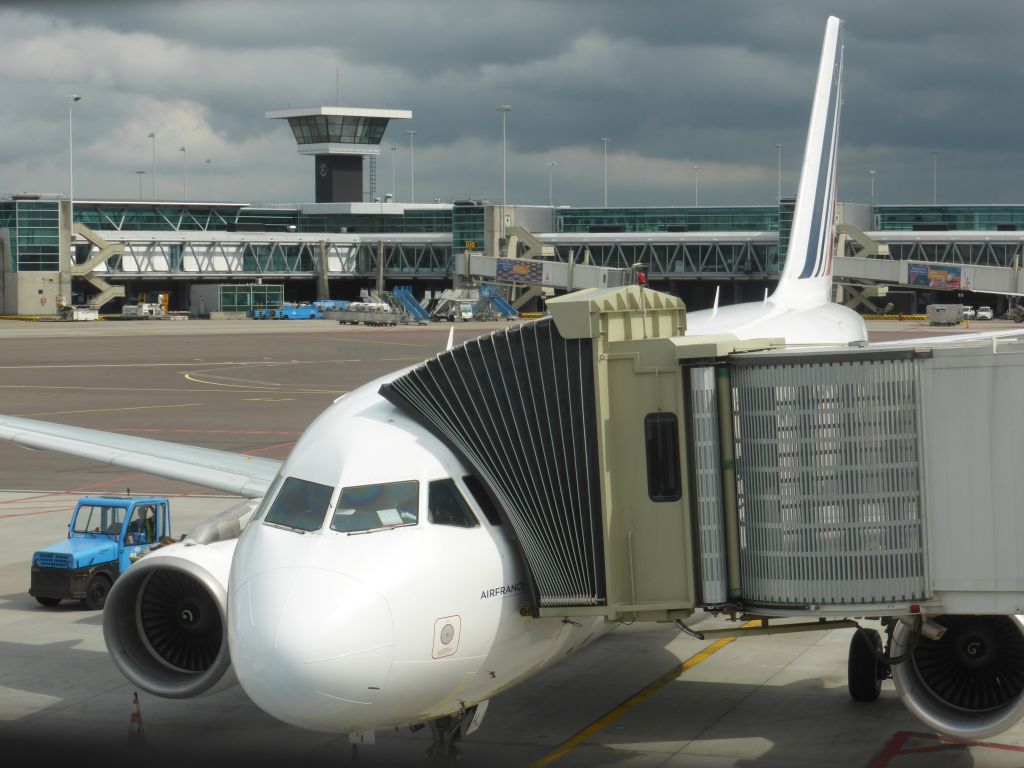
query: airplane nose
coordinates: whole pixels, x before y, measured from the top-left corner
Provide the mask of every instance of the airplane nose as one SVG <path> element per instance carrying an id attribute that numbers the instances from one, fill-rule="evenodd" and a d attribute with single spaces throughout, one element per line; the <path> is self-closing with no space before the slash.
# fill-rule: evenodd
<path id="1" fill-rule="evenodd" d="M 309 729 L 342 733 L 359 728 L 367 721 L 386 686 L 392 662 L 394 634 L 390 609 L 382 596 L 368 586 L 341 573 L 318 568 L 296 567 L 266 571 L 246 581 L 232 596 L 229 612 L 231 658 L 239 681 L 246 693 L 261 709 L 286 722 Z"/>

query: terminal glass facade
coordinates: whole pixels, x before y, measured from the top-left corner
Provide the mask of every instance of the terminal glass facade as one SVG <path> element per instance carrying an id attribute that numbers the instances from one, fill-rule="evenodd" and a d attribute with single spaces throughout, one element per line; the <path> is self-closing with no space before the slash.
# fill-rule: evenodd
<path id="1" fill-rule="evenodd" d="M 467 251 L 483 251 L 485 244 L 485 208 L 478 205 L 454 205 L 452 212 L 452 247 L 453 253 L 463 253 Z"/>
<path id="2" fill-rule="evenodd" d="M 789 197 L 780 199 L 779 208 L 778 229 L 779 233 L 778 238 L 777 260 L 773 271 L 780 271 L 785 261 L 786 255 L 788 251 L 788 244 L 792 229 L 792 225 L 795 209 L 796 197 Z"/>
<path id="3" fill-rule="evenodd" d="M 284 289 L 282 285 L 263 284 L 251 284 L 247 285 L 219 285 L 220 303 L 220 310 L 226 312 L 245 312 L 253 309 L 274 308 L 282 306 L 284 299 Z"/>
<path id="4" fill-rule="evenodd" d="M 450 209 L 420 208 L 407 208 L 400 213 L 303 213 L 297 207 L 263 208 L 240 205 L 180 205 L 156 203 L 79 203 L 74 210 L 75 220 L 95 230 L 138 231 L 208 231 L 334 233 L 447 233 L 452 231 L 452 214 Z"/>
<path id="5" fill-rule="evenodd" d="M 122 203 L 86 203 L 76 205 L 74 209 L 74 219 L 95 230 L 143 231 L 224 231 L 238 218 L 240 206 L 189 206 L 161 203 L 140 204 Z"/>
<path id="6" fill-rule="evenodd" d="M 724 206 L 720 207 L 626 208 L 586 208 L 557 210 L 555 214 L 555 227 L 557 232 L 574 233 L 605 232 L 730 232 L 777 231 L 779 223 L 779 208 L 771 206 Z"/>
<path id="7" fill-rule="evenodd" d="M 60 261 L 59 202 L 55 200 L 49 201 L 27 200 L 0 201 L 0 228 L 8 229 L 13 271 L 59 271 Z"/>
<path id="8" fill-rule="evenodd" d="M 1024 231 L 1024 205 L 895 205 L 891 206 L 874 206 L 873 217 L 875 229 L 885 231 L 943 231 L 948 230 L 971 231 Z"/>
<path id="9" fill-rule="evenodd" d="M 403 213 L 397 214 L 376 213 L 318 214 L 300 214 L 298 218 L 298 231 L 313 233 L 317 232 L 334 233 L 342 232 L 353 233 L 403 233 L 414 234 L 447 233 L 452 231 L 452 213 L 450 209 L 407 209 Z"/>

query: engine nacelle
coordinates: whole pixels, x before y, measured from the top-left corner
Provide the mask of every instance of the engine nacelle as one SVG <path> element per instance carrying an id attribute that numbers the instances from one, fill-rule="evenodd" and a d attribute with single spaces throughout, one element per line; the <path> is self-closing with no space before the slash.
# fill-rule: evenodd
<path id="1" fill-rule="evenodd" d="M 103 618 L 104 639 L 111 657 L 120 672 L 138 687 L 155 695 L 170 698 L 188 698 L 219 691 L 237 682 L 232 672 L 227 637 L 227 586 L 231 560 L 236 540 L 210 544 L 176 543 L 151 552 L 134 564 L 116 581 L 107 598 Z"/>
<path id="2" fill-rule="evenodd" d="M 946 628 L 939 640 L 930 640 L 922 633 L 909 659 L 892 666 L 892 676 L 901 699 L 914 715 L 931 728 L 950 737 L 974 740 L 988 738 L 1017 724 L 1024 716 L 1024 618 L 1019 616 L 971 615 L 947 615 L 929 620 Z M 894 631 L 892 649 L 893 658 L 905 654 L 912 644 L 914 630 L 901 622 Z"/>

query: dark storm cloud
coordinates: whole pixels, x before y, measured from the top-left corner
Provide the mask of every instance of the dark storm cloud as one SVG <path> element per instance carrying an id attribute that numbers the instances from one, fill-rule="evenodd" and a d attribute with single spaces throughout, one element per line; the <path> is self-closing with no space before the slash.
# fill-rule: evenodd
<path id="1" fill-rule="evenodd" d="M 580 205 L 599 202 L 603 160 L 600 136 L 609 136 L 609 196 L 618 204 L 691 203 L 694 165 L 701 164 L 701 201 L 771 203 L 776 191 L 776 143 L 783 143 L 784 192 L 794 193 L 825 18 L 831 12 L 847 20 L 840 197 L 865 201 L 874 168 L 879 201 L 929 201 L 933 148 L 939 151 L 940 198 L 947 201 L 1019 201 L 1016 176 L 1024 156 L 1018 146 L 1024 10 L 1018 2 L 840 0 L 836 2 L 728 0 L 710 2 L 492 2 L 449 0 L 362 3 L 308 2 L 43 2 L 0 7 L 6 45 L 0 50 L 0 177 L 5 191 L 66 189 L 67 95 L 79 91 L 85 98 L 75 107 L 76 193 L 106 197 L 129 195 L 151 161 L 149 131 L 157 131 L 158 173 L 168 192 L 181 188 L 185 159 L 198 195 L 211 158 L 219 197 L 273 201 L 309 200 L 309 159 L 298 157 L 286 125 L 262 118 L 267 109 L 335 103 L 337 72 L 343 104 L 412 108 L 414 123 L 391 125 L 379 165 L 379 188 L 390 192 L 392 159 L 400 198 L 408 191 L 408 126 L 416 129 L 417 198 L 500 197 L 501 118 L 494 106 L 509 103 L 509 199 L 546 202 L 549 162 L 555 161 L 556 199 Z"/>

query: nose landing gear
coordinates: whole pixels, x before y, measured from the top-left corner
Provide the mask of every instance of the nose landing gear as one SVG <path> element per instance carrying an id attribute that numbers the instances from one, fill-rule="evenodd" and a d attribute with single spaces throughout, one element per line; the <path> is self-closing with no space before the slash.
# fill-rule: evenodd
<path id="1" fill-rule="evenodd" d="M 460 755 L 457 745 L 462 736 L 471 734 L 478 728 L 486 711 L 488 702 L 484 701 L 477 705 L 462 709 L 457 713 L 434 720 L 429 723 L 433 737 L 433 742 L 427 752 L 428 757 L 442 765 L 451 763 L 459 759 Z"/>

